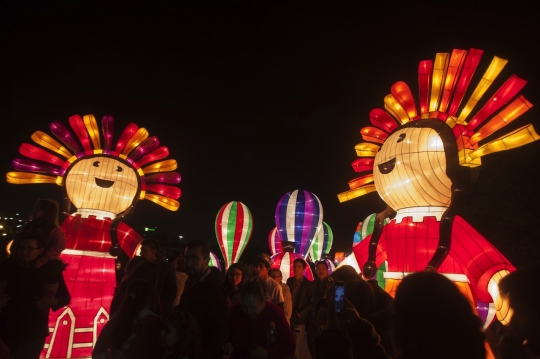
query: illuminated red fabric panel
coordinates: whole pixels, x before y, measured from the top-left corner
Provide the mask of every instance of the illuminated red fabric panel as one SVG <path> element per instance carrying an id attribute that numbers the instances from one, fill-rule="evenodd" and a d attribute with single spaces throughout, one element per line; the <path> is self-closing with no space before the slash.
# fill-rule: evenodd
<path id="1" fill-rule="evenodd" d="M 404 108 L 408 115 L 412 119 L 417 115 L 416 108 L 415 100 L 409 87 L 405 82 L 400 81 L 393 84 L 391 88 L 391 92 L 394 97 L 400 104 Z"/>
<path id="2" fill-rule="evenodd" d="M 49 328 L 53 328 L 52 334 L 47 337 L 46 346 L 42 354 L 42 358 L 49 353 L 50 358 L 61 358 L 72 357 L 76 358 L 91 357 L 94 340 L 108 320 L 108 313 L 116 285 L 115 266 L 115 259 L 110 257 L 103 258 L 84 255 L 76 255 L 62 254 L 61 258 L 69 264 L 64 274 L 65 281 L 72 298 L 70 305 L 55 312 L 51 312 L 49 320 Z M 67 355 L 71 349 L 71 356 Z M 97 329 L 95 333 L 93 328 Z"/>
<path id="3" fill-rule="evenodd" d="M 474 116 L 466 127 L 469 136 L 473 135 L 476 128 L 486 120 L 490 116 L 516 96 L 526 84 L 527 82 L 514 75 L 512 75 L 487 102 L 478 113 Z"/>
<path id="4" fill-rule="evenodd" d="M 74 115 L 76 116 L 71 116 L 69 119 L 69 123 L 79 139 L 82 145 L 85 152 L 88 151 L 92 151 L 92 148 L 91 148 L 89 136 L 83 121 L 79 115 Z"/>
<path id="5" fill-rule="evenodd" d="M 420 114 L 425 113 L 429 111 L 429 99 L 430 91 L 431 79 L 433 64 L 432 60 L 424 60 L 419 63 L 418 74 L 419 93 L 420 109 Z"/>
<path id="6" fill-rule="evenodd" d="M 136 231 L 123 222 L 120 222 L 117 228 L 117 235 L 119 244 L 125 253 L 130 257 L 134 256 L 134 252 L 138 245 L 143 239 Z"/>
<path id="7" fill-rule="evenodd" d="M 453 98 L 448 111 L 448 115 L 455 116 L 457 112 L 459 107 L 476 69 L 481 59 L 484 50 L 470 49 L 468 54 L 465 60 L 456 88 Z"/>
<path id="8" fill-rule="evenodd" d="M 46 162 L 58 166 L 62 167 L 65 161 L 50 153 L 40 148 L 28 143 L 22 143 L 19 149 L 20 154 L 28 158 Z"/>
<path id="9" fill-rule="evenodd" d="M 62 224 L 62 228 L 66 234 L 66 248 L 80 250 L 106 252 L 107 254 L 111 245 L 110 232 L 111 219 L 108 218 L 103 220 L 96 219 L 95 215 L 87 218 L 82 218 L 80 214 L 73 216 L 69 216 Z"/>
<path id="10" fill-rule="evenodd" d="M 442 273 L 465 274 L 470 282 L 473 293 L 477 298 L 485 302 L 491 302 L 491 297 L 487 291 L 487 283 L 492 274 L 501 269 L 515 270 L 513 266 L 495 247 L 459 216 L 456 216 L 454 220 L 450 253 L 438 270 Z M 411 217 L 406 217 L 398 225 L 395 220 L 385 226 L 378 245 L 376 262 L 379 267 L 387 259 L 389 272 L 414 272 L 424 270 L 432 256 L 438 244 L 440 222 L 433 217 L 426 217 L 423 222 L 413 223 Z M 352 248 L 361 269 L 367 260 L 370 236 Z"/>
<path id="11" fill-rule="evenodd" d="M 373 169 L 374 162 L 374 158 L 370 157 L 368 158 L 361 158 L 354 161 L 353 161 L 351 165 L 355 172 L 357 172 L 372 171 Z"/>
<path id="12" fill-rule="evenodd" d="M 394 119 L 384 110 L 379 108 L 371 110 L 369 115 L 371 123 L 381 129 L 389 133 L 393 131 L 398 128 L 398 125 Z"/>

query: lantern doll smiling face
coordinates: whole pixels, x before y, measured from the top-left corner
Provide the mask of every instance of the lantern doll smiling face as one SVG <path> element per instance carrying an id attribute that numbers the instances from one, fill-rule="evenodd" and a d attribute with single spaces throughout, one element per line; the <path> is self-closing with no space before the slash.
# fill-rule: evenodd
<path id="1" fill-rule="evenodd" d="M 388 137 L 375 157 L 374 164 L 374 179 L 376 187 L 383 200 L 395 211 L 406 208 L 417 207 L 448 207 L 451 199 L 451 187 L 452 183 L 446 172 L 447 163 L 443 141 L 435 129 L 427 127 L 407 127 L 398 130 Z"/>
<path id="2" fill-rule="evenodd" d="M 110 212 L 116 215 L 126 210 L 134 201 L 138 193 L 139 182 L 137 174 L 133 168 L 125 163 L 113 158 L 102 156 L 97 156 L 88 158 L 82 159 L 75 163 L 68 173 L 65 180 L 68 197 L 78 210 L 87 209 Z"/>

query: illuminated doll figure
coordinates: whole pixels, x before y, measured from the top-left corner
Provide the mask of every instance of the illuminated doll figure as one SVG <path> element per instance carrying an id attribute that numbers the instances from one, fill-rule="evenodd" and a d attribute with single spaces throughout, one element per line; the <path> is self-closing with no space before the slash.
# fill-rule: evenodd
<path id="1" fill-rule="evenodd" d="M 438 271 L 453 280 L 470 301 L 488 326 L 495 316 L 505 324 L 509 318 L 508 303 L 499 296 L 497 283 L 515 267 L 489 242 L 456 213 L 456 205 L 463 199 L 466 190 L 476 179 L 481 156 L 517 147 L 540 139 L 530 124 L 494 140 L 478 143 L 517 118 L 532 106 L 519 92 L 527 82 L 512 75 L 470 120 L 466 121 L 475 106 L 508 61 L 495 57 L 467 103 L 461 108 L 461 102 L 482 55 L 482 50 L 471 49 L 468 53 L 463 50 L 437 54 L 434 63 L 430 60 L 419 62 L 420 112 L 416 108 L 415 100 L 408 86 L 403 82 L 395 83 L 385 101 L 385 110 L 375 109 L 370 112 L 370 120 L 375 127 L 364 127 L 360 132 L 366 142 L 355 146 L 359 159 L 353 162 L 353 170 L 365 174 L 349 182 L 350 190 L 338 195 L 341 202 L 372 192 L 377 191 L 388 207 L 376 216 L 373 234 L 353 248 L 354 256 L 365 278 L 374 278 L 378 267 L 386 261 L 389 270 L 385 273 L 387 291 L 393 294 L 401 279 L 408 273 L 426 270 Z M 383 227 L 384 219 L 393 218 L 387 225 Z"/>
<path id="2" fill-rule="evenodd" d="M 147 130 L 130 122 L 113 148 L 113 118 L 107 116 L 103 118 L 101 132 L 93 115 L 73 116 L 68 120 L 75 136 L 58 121 L 51 123 L 50 129 L 56 139 L 38 130 L 30 137 L 38 146 L 26 143 L 21 145 L 20 152 L 25 158 L 16 158 L 11 165 L 19 172 L 8 172 L 7 182 L 17 184 L 52 183 L 62 186 L 65 198 L 64 207 L 66 215 L 72 203 L 76 208 L 76 212 L 68 215 L 62 226 L 66 236 L 66 248 L 60 257 L 69 264 L 64 274 L 65 280 L 72 297 L 70 305 L 51 314 L 49 324 L 50 333 L 41 356 L 53 358 L 70 358 L 90 357 L 99 333 L 109 318 L 108 313 L 116 285 L 115 258 L 123 251 L 131 258 L 142 238 L 122 220 L 131 213 L 139 200 L 147 199 L 175 212 L 179 207 L 180 188 L 169 185 L 180 183 L 180 174 L 175 172 L 177 165 L 174 159 L 163 160 L 170 154 L 167 148 L 159 145 L 159 139 L 154 136 L 150 137 Z"/>

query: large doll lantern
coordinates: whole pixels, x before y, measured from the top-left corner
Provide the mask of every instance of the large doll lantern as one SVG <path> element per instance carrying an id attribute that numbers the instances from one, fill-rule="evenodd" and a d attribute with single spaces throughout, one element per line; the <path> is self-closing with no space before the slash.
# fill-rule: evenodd
<path id="1" fill-rule="evenodd" d="M 509 318 L 507 304 L 498 294 L 498 281 L 515 268 L 500 252 L 455 212 L 455 206 L 463 197 L 467 188 L 474 180 L 482 156 L 524 145 L 539 139 L 531 124 L 525 126 L 490 141 L 489 136 L 516 119 L 533 106 L 519 92 L 527 82 L 513 75 L 504 83 L 473 116 L 472 111 L 508 61 L 495 57 L 467 102 L 462 101 L 482 55 L 482 50 L 471 49 L 468 53 L 463 50 L 437 54 L 434 62 L 428 60 L 420 62 L 418 77 L 419 83 L 419 108 L 407 84 L 400 82 L 395 83 L 385 101 L 385 109 L 373 109 L 369 116 L 374 127 L 366 127 L 359 131 L 365 141 L 355 147 L 359 159 L 352 163 L 353 169 L 361 176 L 349 182 L 351 190 L 337 195 L 341 202 L 375 191 L 377 191 L 388 207 L 376 216 L 373 234 L 353 248 L 354 256 L 366 278 L 374 278 L 380 265 L 387 261 L 388 267 L 386 290 L 392 293 L 402 277 L 412 271 L 435 270 L 450 277 L 478 308 L 487 325 L 493 319 L 493 311 L 480 311 L 488 304 L 495 309 L 498 319 L 505 323 Z M 383 229 L 383 220 L 394 217 Z"/>
<path id="2" fill-rule="evenodd" d="M 278 203 L 275 214 L 275 221 L 279 236 L 284 242 L 294 242 L 295 247 L 294 252 L 300 255 L 305 259 L 314 239 L 322 227 L 323 211 L 322 206 L 318 198 L 313 193 L 303 190 L 296 190 L 287 193 L 282 197 Z"/>
<path id="3" fill-rule="evenodd" d="M 61 224 L 66 236 L 66 248 L 60 257 L 69 264 L 64 274 L 72 299 L 70 305 L 51 314 L 49 324 L 50 332 L 42 356 L 53 358 L 72 358 L 89 357 L 101 329 L 109 318 L 109 309 L 116 284 L 115 269 L 115 257 L 123 251 L 131 258 L 142 238 L 122 220 L 132 211 L 139 200 L 149 200 L 169 210 L 176 211 L 179 207 L 180 188 L 170 185 L 180 183 L 180 173 L 172 172 L 178 167 L 174 159 L 164 160 L 170 154 L 167 148 L 159 145 L 159 139 L 154 136 L 150 137 L 147 130 L 131 123 L 125 129 L 117 142 L 113 146 L 113 118 L 107 116 L 103 117 L 101 133 L 93 115 L 70 117 L 69 122 L 73 133 L 56 120 L 49 127 L 55 138 L 41 131 L 36 132 L 30 137 L 37 145 L 23 143 L 19 151 L 24 158 L 16 158 L 11 165 L 18 171 L 7 173 L 7 182 L 15 184 L 53 183 L 63 187 L 65 195 L 65 212 L 69 213 L 70 203 L 78 209 Z"/>

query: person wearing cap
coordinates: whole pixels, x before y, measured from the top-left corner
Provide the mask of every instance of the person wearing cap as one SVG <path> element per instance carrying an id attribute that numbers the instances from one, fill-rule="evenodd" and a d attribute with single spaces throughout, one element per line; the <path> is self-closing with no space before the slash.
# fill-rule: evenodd
<path id="1" fill-rule="evenodd" d="M 284 298 L 283 310 L 288 323 L 290 324 L 290 319 L 292 315 L 292 299 L 290 289 L 287 284 L 282 282 L 283 277 L 282 273 L 279 269 L 273 268 L 269 270 L 269 275 L 277 284 L 281 286 Z"/>
<path id="2" fill-rule="evenodd" d="M 265 291 L 266 301 L 278 306 L 283 309 L 284 298 L 282 289 L 269 275 L 269 270 L 272 264 L 270 258 L 267 254 L 261 254 L 256 257 L 254 262 L 258 279 L 262 284 Z"/>

